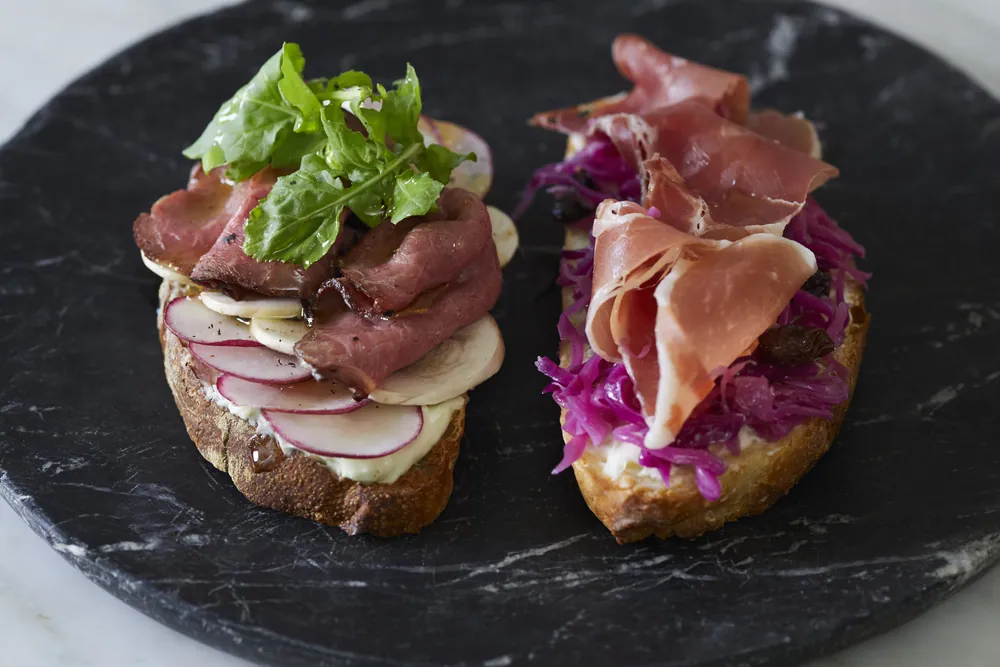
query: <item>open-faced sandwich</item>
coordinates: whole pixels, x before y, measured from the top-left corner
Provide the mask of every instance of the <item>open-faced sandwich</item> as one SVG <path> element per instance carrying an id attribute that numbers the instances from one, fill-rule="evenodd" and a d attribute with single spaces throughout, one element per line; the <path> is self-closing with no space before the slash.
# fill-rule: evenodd
<path id="1" fill-rule="evenodd" d="M 390 91 L 356 70 L 328 79 L 303 79 L 304 58 L 297 44 L 286 44 L 217 113 L 200 138 L 183 153 L 198 162 L 185 189 L 164 196 L 134 222 L 134 235 L 146 265 L 161 278 L 159 327 L 167 378 L 189 434 L 204 457 L 229 476 L 251 502 L 356 532 L 390 535 L 415 532 L 435 519 L 447 504 L 464 421 L 467 392 L 496 373 L 505 355 L 501 334 L 489 313 L 501 291 L 501 271 L 492 226 L 499 225 L 506 260 L 517 240 L 509 219 L 481 202 L 491 180 L 490 150 L 478 136 L 458 126 L 421 117 L 421 90 L 412 66 Z"/>
<path id="2" fill-rule="evenodd" d="M 829 447 L 841 424 L 857 378 L 869 320 L 862 289 L 868 276 L 854 262 L 865 251 L 821 209 L 810 193 L 838 172 L 823 161 L 815 127 L 802 116 L 751 110 L 747 79 L 666 54 L 641 37 L 623 34 L 614 41 L 613 58 L 620 72 L 635 85 L 631 91 L 573 108 L 537 114 L 531 123 L 569 135 L 566 160 L 537 170 L 524 204 L 542 187 L 556 197 L 555 217 L 567 226 L 560 272 L 564 310 L 560 320 L 561 364 L 541 358 L 537 367 L 554 381 L 548 388 L 561 408 L 565 453 L 555 472 L 571 467 L 589 507 L 621 543 L 656 536 L 696 536 L 740 517 L 761 512 L 787 492 Z"/>

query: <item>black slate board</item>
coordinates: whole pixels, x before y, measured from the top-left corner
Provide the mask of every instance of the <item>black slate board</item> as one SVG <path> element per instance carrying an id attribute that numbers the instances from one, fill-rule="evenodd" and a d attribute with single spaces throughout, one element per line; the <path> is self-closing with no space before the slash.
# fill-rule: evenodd
<path id="1" fill-rule="evenodd" d="M 997 208 L 1000 187 L 1000 106 L 967 79 L 925 52 L 835 11 L 789 2 L 468 2 L 439 0 L 337 4 L 253 1 L 188 23 L 134 46 L 69 87 L 35 116 L 0 153 L 0 342 L 0 493 L 47 540 L 93 580 L 147 614 L 202 641 L 261 662 L 292 665 L 668 665 L 787 664 L 834 649 L 905 621 L 960 586 L 998 556 L 1000 316 Z M 505 292 L 495 310 L 510 349 L 507 364 L 495 379 L 474 393 L 452 501 L 440 520 L 418 537 L 389 540 L 346 537 L 338 531 L 252 507 L 195 453 L 164 383 L 152 316 L 156 280 L 142 268 L 129 231 L 132 218 L 161 194 L 183 184 L 188 167 L 178 151 L 198 133 L 217 105 L 286 39 L 302 42 L 315 74 L 358 66 L 389 82 L 410 59 L 424 79 L 428 113 L 475 127 L 495 146 L 497 179 L 488 201 L 510 210 L 531 169 L 562 154 L 560 138 L 527 128 L 522 121 L 533 111 L 596 97 L 622 88 L 607 53 L 614 34 L 637 30 L 679 54 L 752 75 L 759 105 L 803 111 L 823 125 L 828 157 L 844 175 L 821 191 L 821 201 L 870 251 L 874 324 L 857 395 L 840 439 L 816 470 L 771 511 L 698 540 L 618 546 L 587 510 L 571 477 L 547 475 L 560 456 L 556 412 L 531 361 L 554 350 L 558 295 L 552 285 L 561 233 L 538 204 L 522 223 L 523 254 L 507 269 Z"/>

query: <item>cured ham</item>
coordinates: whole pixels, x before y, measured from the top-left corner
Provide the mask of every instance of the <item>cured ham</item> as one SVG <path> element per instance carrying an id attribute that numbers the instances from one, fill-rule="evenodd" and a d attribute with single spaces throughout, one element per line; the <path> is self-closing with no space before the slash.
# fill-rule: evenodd
<path id="1" fill-rule="evenodd" d="M 492 236 L 490 218 L 486 207 L 478 197 L 463 189 L 448 188 L 444 190 L 438 203 L 439 211 L 429 215 L 426 219 L 412 218 L 397 225 L 382 224 L 364 236 L 354 248 L 345 255 L 341 268 L 343 275 L 338 284 L 351 306 L 362 313 L 379 315 L 396 311 L 408 305 L 421 293 L 453 280 L 479 255 Z"/>
<path id="2" fill-rule="evenodd" d="M 635 85 L 631 91 L 572 108 L 538 114 L 531 121 L 537 126 L 585 136 L 607 135 L 627 163 L 643 178 L 644 200 L 665 213 L 678 228 L 698 235 L 734 240 L 753 232 L 782 233 L 785 225 L 804 205 L 810 192 L 838 174 L 837 170 L 817 159 L 820 152 L 815 128 L 806 119 L 769 110 L 753 113 L 749 112 L 749 87 L 744 77 L 695 63 L 660 50 L 651 43 L 632 34 L 617 37 L 612 48 L 615 65 Z M 642 164 L 655 156 L 663 157 L 676 172 L 660 184 L 668 185 L 650 196 L 650 176 L 644 172 Z"/>
<path id="3" fill-rule="evenodd" d="M 810 192 L 838 174 L 835 168 L 800 151 L 790 148 L 723 118 L 709 108 L 695 101 L 687 101 L 650 112 L 641 117 L 630 115 L 605 116 L 594 123 L 594 131 L 607 135 L 627 161 L 639 170 L 647 187 L 650 180 L 642 165 L 649 159 L 657 155 L 665 159 L 676 174 L 672 179 L 705 202 L 708 212 L 701 211 L 681 229 L 709 237 L 735 239 L 750 233 L 765 232 L 780 234 L 789 220 L 804 207 Z M 665 188 L 666 199 L 651 195 L 648 186 L 643 202 L 662 211 L 670 209 L 677 188 Z"/>
<path id="4" fill-rule="evenodd" d="M 656 129 L 656 150 L 678 170 L 688 187 L 708 203 L 716 231 L 714 236 L 727 238 L 725 226 L 740 228 L 749 233 L 763 231 L 780 234 L 789 220 L 803 208 L 810 192 L 838 174 L 835 168 L 798 151 L 787 148 L 744 127 L 723 119 L 702 105 L 686 102 L 648 114 L 645 119 Z M 714 235 L 711 228 L 705 231 L 705 235 Z"/>
<path id="5" fill-rule="evenodd" d="M 606 201 L 597 211 L 593 290 L 586 326 L 588 341 L 597 354 L 610 361 L 624 363 L 632 379 L 649 429 L 644 442 L 649 449 L 661 448 L 670 444 L 691 412 L 712 389 L 716 376 L 753 346 L 758 337 L 771 326 L 805 280 L 817 270 L 812 252 L 795 242 L 770 234 L 751 235 L 734 242 L 699 238 L 649 216 L 644 208 L 635 203 Z"/>
<path id="6" fill-rule="evenodd" d="M 460 328 L 472 323 L 487 313 L 497 300 L 501 287 L 501 274 L 496 250 L 490 237 L 479 254 L 454 281 L 422 295 L 416 303 L 389 318 L 369 319 L 349 308 L 336 290 L 327 289 L 321 296 L 310 332 L 295 347 L 296 355 L 325 378 L 339 381 L 366 395 L 392 373 L 415 362 Z"/>
<path id="7" fill-rule="evenodd" d="M 664 52 L 647 40 L 636 35 L 626 34 L 615 38 L 612 48 L 613 60 L 620 73 L 635 85 L 631 91 L 570 108 L 538 113 L 530 121 L 537 126 L 569 133 L 583 132 L 591 118 L 617 113 L 640 114 L 687 100 L 696 99 L 737 123 L 745 123 L 748 115 L 750 90 L 745 77 L 699 64 Z"/>
<path id="8" fill-rule="evenodd" d="M 800 114 L 787 115 L 773 109 L 766 109 L 751 114 L 747 122 L 748 129 L 788 148 L 805 154 L 820 160 L 822 152 L 819 137 L 814 125 Z"/>
<path id="9" fill-rule="evenodd" d="M 649 216 L 644 208 L 634 203 L 607 200 L 598 209 L 594 227 L 595 243 L 593 289 L 586 320 L 586 332 L 591 346 L 597 354 L 610 361 L 622 361 L 618 342 L 631 333 L 638 340 L 639 332 L 626 331 L 625 321 L 613 315 L 621 297 L 633 290 L 644 288 L 659 276 L 688 249 L 712 248 L 715 244 L 680 231 L 671 226 Z M 643 346 L 643 342 L 633 345 L 638 352 Z"/>

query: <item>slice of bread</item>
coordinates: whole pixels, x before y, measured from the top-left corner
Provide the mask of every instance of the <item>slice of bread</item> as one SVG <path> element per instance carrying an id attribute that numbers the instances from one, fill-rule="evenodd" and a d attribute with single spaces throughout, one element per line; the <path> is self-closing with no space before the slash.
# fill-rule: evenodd
<path id="1" fill-rule="evenodd" d="M 850 403 L 849 399 L 836 408 L 832 420 L 810 418 L 776 443 L 759 441 L 744 447 L 737 457 L 722 448 L 718 452 L 729 468 L 720 478 L 722 494 L 717 502 L 706 501 L 699 493 L 692 469 L 674 467 L 669 488 L 655 474 L 642 474 L 626 467 L 625 471 L 611 478 L 604 470 L 608 449 L 589 447 L 572 466 L 580 489 L 589 507 L 621 544 L 651 537 L 665 538 L 675 535 L 688 538 L 696 537 L 741 517 L 761 513 L 786 494 L 829 448 L 839 429 Z M 849 284 L 847 291 L 851 318 L 843 343 L 833 354 L 849 371 L 849 389 L 852 396 L 859 371 L 870 319 L 865 309 L 863 291 L 858 284 Z M 587 243 L 586 232 L 567 228 L 566 247 L 578 247 Z M 564 344 L 560 351 L 560 361 L 565 367 L 569 358 L 569 347 Z M 571 297 L 569 288 L 563 288 L 563 305 L 568 307 Z M 571 437 L 563 431 L 564 440 Z"/>
<path id="2" fill-rule="evenodd" d="M 217 404 L 206 395 L 203 382 L 196 374 L 191 357 L 183 343 L 164 326 L 161 316 L 158 323 L 166 376 L 189 435 L 204 458 L 221 471 L 228 474 L 239 491 L 255 504 L 341 528 L 349 534 L 368 533 L 385 537 L 417 532 L 437 518 L 446 505 L 453 487 L 453 472 L 464 427 L 465 408 L 456 411 L 444 434 L 428 453 L 392 484 L 364 484 L 338 476 L 318 459 L 302 454 L 283 455 L 273 438 L 259 434 L 255 427 Z M 178 287 L 165 280 L 160 291 L 160 310 Z M 255 450 L 268 452 L 273 456 L 267 467 L 255 466 L 252 456 Z"/>

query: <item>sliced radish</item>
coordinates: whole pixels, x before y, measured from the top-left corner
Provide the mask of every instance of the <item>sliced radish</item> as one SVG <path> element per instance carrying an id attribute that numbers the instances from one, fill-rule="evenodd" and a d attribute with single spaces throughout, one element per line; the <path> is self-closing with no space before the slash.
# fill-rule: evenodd
<path id="1" fill-rule="evenodd" d="M 193 342 L 189 347 L 190 352 L 200 361 L 218 371 L 258 383 L 284 385 L 303 381 L 312 377 L 309 369 L 301 365 L 295 357 L 278 353 L 263 347 L 240 347 L 208 346 Z"/>
<path id="2" fill-rule="evenodd" d="M 442 137 L 442 144 L 457 153 L 462 154 L 473 152 L 477 157 L 477 162 L 464 162 L 451 173 L 451 186 L 464 188 L 484 198 L 491 188 L 493 171 L 491 150 L 488 144 L 482 137 L 468 129 L 445 121 L 437 121 L 436 126 Z"/>
<path id="3" fill-rule="evenodd" d="M 445 121 L 437 120 L 422 116 L 418 126 L 427 143 L 438 143 L 459 154 L 475 153 L 477 162 L 464 162 L 452 172 L 450 186 L 465 188 L 483 198 L 489 191 L 492 181 L 492 154 L 488 143 L 479 135 L 464 127 Z"/>
<path id="4" fill-rule="evenodd" d="M 492 226 L 492 235 L 498 254 L 500 266 L 505 267 L 510 261 L 518 248 L 519 242 L 518 232 L 515 224 L 509 216 L 498 208 L 491 206 L 487 206 Z"/>
<path id="5" fill-rule="evenodd" d="M 195 297 L 181 297 L 170 301 L 164 312 L 164 323 L 178 337 L 190 343 L 199 343 L 211 346 L 228 346 L 257 347 L 261 345 L 252 336 L 248 327 L 227 316 L 221 315 L 209 309 Z"/>
<path id="6" fill-rule="evenodd" d="M 147 257 L 144 253 L 140 252 L 141 257 L 144 264 L 150 271 L 162 278 L 181 284 L 193 284 L 191 280 L 186 276 L 165 265 L 159 263 Z"/>
<path id="7" fill-rule="evenodd" d="M 333 415 L 314 415 L 285 413 L 266 410 L 261 414 L 279 436 L 299 449 L 323 456 L 362 459 L 382 457 L 402 449 L 419 435 L 423 425 L 423 415 L 420 407 L 406 406 L 392 406 L 370 403 L 362 408 L 351 412 Z"/>
<path id="8" fill-rule="evenodd" d="M 438 129 L 435 121 L 427 116 L 421 115 L 418 120 L 417 129 L 423 136 L 425 140 L 425 144 L 442 144 L 442 136 Z"/>
<path id="9" fill-rule="evenodd" d="M 459 330 L 452 337 L 440 344 L 416 362 L 390 375 L 369 397 L 377 403 L 399 405 L 433 405 L 461 395 L 480 384 L 497 372 L 502 364 L 505 351 L 503 340 L 495 320 L 488 315 Z"/>
<path id="10" fill-rule="evenodd" d="M 218 380 L 216 386 L 220 394 L 233 403 L 240 406 L 265 409 L 275 412 L 283 412 L 303 414 L 339 414 L 357 410 L 367 403 L 367 399 L 355 400 L 352 390 L 344 385 L 323 381 L 307 381 L 287 386 L 281 387 L 253 382 L 230 375 L 223 375 Z"/>
<path id="11" fill-rule="evenodd" d="M 217 313 L 224 315 L 249 319 L 255 317 L 278 318 L 297 318 L 303 313 L 300 300 L 289 298 L 268 298 L 264 297 L 236 300 L 221 292 L 205 291 L 199 296 L 206 307 Z"/>
<path id="12" fill-rule="evenodd" d="M 305 321 L 294 319 L 276 319 L 254 317 L 250 323 L 250 333 L 262 345 L 283 354 L 294 355 L 294 345 L 309 332 L 309 328 Z"/>

